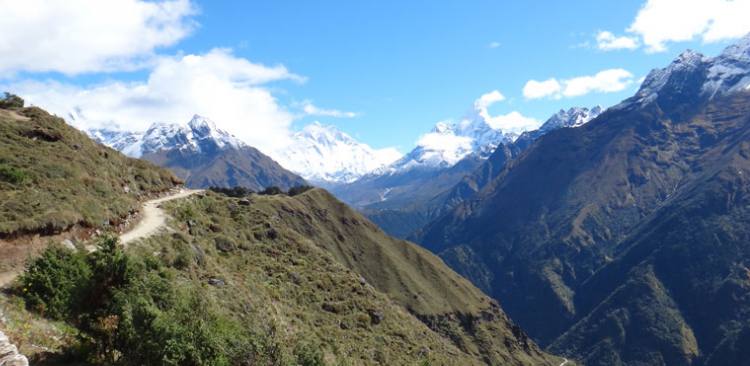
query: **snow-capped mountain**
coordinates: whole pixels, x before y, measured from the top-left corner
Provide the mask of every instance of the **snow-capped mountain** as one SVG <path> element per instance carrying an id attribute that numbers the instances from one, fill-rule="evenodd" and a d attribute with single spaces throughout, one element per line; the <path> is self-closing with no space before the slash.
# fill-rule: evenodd
<path id="1" fill-rule="evenodd" d="M 100 129 L 88 130 L 89 135 L 98 142 L 111 147 L 132 157 L 141 157 L 146 154 L 158 152 L 162 150 L 174 150 L 194 152 L 220 150 L 228 148 L 239 148 L 245 146 L 243 142 L 227 132 L 218 128 L 214 122 L 207 118 L 195 115 L 186 125 L 182 124 L 157 122 L 153 124 L 144 132 L 134 132 Z"/>
<path id="2" fill-rule="evenodd" d="M 561 128 L 573 128 L 581 126 L 600 115 L 603 111 L 602 106 L 595 106 L 591 108 L 581 107 L 573 107 L 567 110 L 562 109 L 553 115 L 548 119 L 536 130 L 524 132 L 517 140 L 516 142 L 524 147 L 548 132 Z"/>
<path id="3" fill-rule="evenodd" d="M 188 187 L 203 188 L 214 186 L 232 187 L 238 185 L 258 191 L 273 185 L 284 189 L 306 184 L 305 180 L 284 168 L 274 160 L 225 131 L 217 127 L 215 123 L 207 118 L 196 115 L 186 124 L 164 123 L 154 123 L 145 132 L 130 132 L 102 129 L 87 131 L 94 139 L 132 157 L 138 157 L 167 168 L 184 180 Z"/>
<path id="4" fill-rule="evenodd" d="M 440 122 L 428 133 L 422 136 L 417 142 L 417 146 L 405 156 L 387 167 L 376 172 L 376 174 L 389 174 L 416 169 L 444 169 L 452 166 L 468 156 L 474 155 L 481 159 L 488 157 L 498 145 L 514 142 L 526 128 L 517 128 L 507 129 L 490 122 L 485 114 L 480 111 L 473 111 L 469 116 L 456 123 L 446 122 Z M 519 115 L 518 118 L 526 118 Z"/>
<path id="5" fill-rule="evenodd" d="M 625 108 L 635 103 L 643 105 L 656 100 L 661 96 L 672 97 L 683 95 L 710 99 L 719 96 L 741 91 L 750 90 L 750 33 L 738 42 L 728 47 L 719 55 L 715 57 L 707 57 L 697 52 L 690 50 L 684 52 L 665 68 L 652 70 L 645 79 L 636 95 L 620 104 L 615 108 Z"/>
<path id="6" fill-rule="evenodd" d="M 93 140 L 119 151 L 130 157 L 141 157 L 141 143 L 143 136 L 143 132 L 135 132 L 111 129 L 91 129 L 86 131 Z"/>
<path id="7" fill-rule="evenodd" d="M 315 122 L 292 135 L 293 143 L 275 155 L 284 166 L 311 181 L 322 181 L 332 183 L 349 183 L 370 172 L 387 165 L 400 158 L 403 155 L 393 148 L 375 149 L 366 144 L 360 142 L 343 132 L 330 125 L 325 125 Z"/>

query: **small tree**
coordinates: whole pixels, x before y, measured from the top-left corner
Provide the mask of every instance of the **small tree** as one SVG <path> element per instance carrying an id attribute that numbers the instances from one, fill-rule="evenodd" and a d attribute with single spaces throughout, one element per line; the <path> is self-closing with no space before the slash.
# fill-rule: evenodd
<path id="1" fill-rule="evenodd" d="M 20 97 L 14 94 L 9 93 L 5 92 L 3 97 L 0 101 L 0 109 L 19 109 L 24 107 L 25 101 Z"/>
<path id="2" fill-rule="evenodd" d="M 295 196 L 306 192 L 314 188 L 313 186 L 305 185 L 299 185 L 301 186 L 296 186 L 289 189 L 288 194 L 290 196 Z"/>
<path id="3" fill-rule="evenodd" d="M 275 195 L 284 194 L 284 191 L 280 188 L 276 186 L 271 186 L 258 193 L 261 195 Z"/>

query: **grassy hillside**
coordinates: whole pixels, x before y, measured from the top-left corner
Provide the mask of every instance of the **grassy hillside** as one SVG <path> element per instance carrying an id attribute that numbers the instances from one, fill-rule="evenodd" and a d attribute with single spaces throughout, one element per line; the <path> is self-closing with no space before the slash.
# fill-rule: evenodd
<path id="1" fill-rule="evenodd" d="M 0 109 L 0 239 L 26 233 L 52 234 L 76 225 L 97 228 L 103 228 L 118 223 L 120 219 L 137 209 L 141 199 L 145 196 L 172 188 L 178 181 L 171 173 L 140 160 L 131 159 L 92 141 L 82 133 L 66 124 L 63 120 L 35 107 L 27 108 Z"/>
<path id="2" fill-rule="evenodd" d="M 150 254 L 155 249 L 175 258 L 201 252 L 204 263 L 189 266 L 185 274 L 198 283 L 204 283 L 209 278 L 219 278 L 227 283 L 219 291 L 227 309 L 235 309 L 242 303 L 259 312 L 255 319 L 266 319 L 266 326 L 285 329 L 277 335 L 286 339 L 306 339 L 320 344 L 329 360 L 359 364 L 414 364 L 428 355 L 433 364 L 487 364 L 508 365 L 555 364 L 557 359 L 544 354 L 516 327 L 510 323 L 497 304 L 448 268 L 435 256 L 412 244 L 390 238 L 374 225 L 323 190 L 316 189 L 297 196 L 252 196 L 248 201 L 211 194 L 188 201 L 170 203 L 176 226 L 184 228 L 181 233 L 151 240 L 153 246 L 143 250 Z M 170 253 L 181 246 L 186 253 Z"/>
<path id="3" fill-rule="evenodd" d="M 106 241 L 98 252 L 89 253 L 52 247 L 25 272 L 16 291 L 29 309 L 77 328 L 78 337 L 69 337 L 68 345 L 51 344 L 78 359 L 98 364 L 124 364 L 227 365 L 236 364 L 311 365 L 558 365 L 562 360 L 544 353 L 516 327 L 510 323 L 496 303 L 446 267 L 438 258 L 413 244 L 388 238 L 371 223 L 323 191 L 315 189 L 292 197 L 281 195 L 232 198 L 211 192 L 167 203 L 172 230 L 131 245 L 125 252 Z M 11 329 L 11 336 L 17 336 L 19 329 Z M 63 360 L 60 353 L 52 359 Z"/>

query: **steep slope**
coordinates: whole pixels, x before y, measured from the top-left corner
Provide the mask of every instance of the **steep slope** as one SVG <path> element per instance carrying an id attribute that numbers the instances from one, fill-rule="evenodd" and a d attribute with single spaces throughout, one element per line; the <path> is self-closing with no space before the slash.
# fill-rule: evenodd
<path id="1" fill-rule="evenodd" d="M 591 108 L 579 107 L 574 107 L 567 110 L 560 110 L 549 118 L 539 129 L 525 132 L 512 143 L 499 145 L 481 166 L 465 177 L 457 184 L 449 190 L 434 198 L 430 204 L 434 209 L 435 215 L 439 215 L 451 209 L 461 202 L 470 199 L 502 172 L 507 164 L 518 156 L 534 142 L 545 134 L 561 128 L 574 128 L 581 127 L 601 114 L 603 110 L 599 105 Z"/>
<path id="2" fill-rule="evenodd" d="M 293 143 L 276 154 L 284 166 L 313 182 L 318 182 L 326 185 L 350 183 L 367 174 L 390 164 L 402 156 L 397 150 L 388 148 L 382 149 L 375 149 L 359 141 L 330 125 L 323 125 L 315 121 L 292 135 Z"/>
<path id="3" fill-rule="evenodd" d="M 172 188 L 179 181 L 173 175 L 146 162 L 125 157 L 113 150 L 93 142 L 84 134 L 67 125 L 62 119 L 50 115 L 38 108 L 33 107 L 11 110 L 0 110 L 0 239 L 27 233 L 53 234 L 77 225 L 93 228 L 102 228 L 115 224 L 139 207 L 139 200 L 146 196 Z M 97 204 L 106 201 L 107 205 Z"/>
<path id="4" fill-rule="evenodd" d="M 181 235 L 156 237 L 147 241 L 166 250 L 171 247 L 198 246 L 205 255 L 206 264 L 194 269 L 193 278 L 222 278 L 227 284 L 217 291 L 228 305 L 249 302 L 249 308 L 272 313 L 257 319 L 272 319 L 289 339 L 302 338 L 320 343 L 331 360 L 370 364 L 412 364 L 427 356 L 435 364 L 558 365 L 558 359 L 545 354 L 517 327 L 511 323 L 496 303 L 446 266 L 435 256 L 414 244 L 390 238 L 369 221 L 323 190 L 315 189 L 294 197 L 254 195 L 246 199 L 231 199 L 212 194 L 186 201 L 169 204 L 179 221 L 173 226 L 185 228 Z M 146 248 L 143 252 L 152 253 L 154 248 Z"/>
<path id="5" fill-rule="evenodd" d="M 571 353 L 589 365 L 717 365 L 742 358 L 740 343 L 747 332 L 748 291 L 746 267 L 749 262 L 745 203 L 748 135 L 750 120 L 750 36 L 713 59 L 687 51 L 665 69 L 652 71 L 634 96 L 580 128 L 555 130 L 544 136 L 502 170 L 477 196 L 431 224 L 420 240 L 431 249 L 440 253 L 452 267 L 502 301 L 505 309 L 535 339 L 554 350 Z"/>
<path id="6" fill-rule="evenodd" d="M 158 165 L 168 168 L 185 181 L 186 186 L 197 188 L 213 186 L 229 187 L 241 186 L 256 190 L 261 190 L 270 186 L 277 186 L 285 189 L 306 184 L 303 179 L 285 169 L 269 157 L 226 132 L 216 127 L 214 123 L 206 118 L 197 115 L 185 126 L 176 124 L 156 123 L 143 133 L 100 130 L 89 131 L 90 135 L 101 142 L 135 157 L 141 157 Z"/>

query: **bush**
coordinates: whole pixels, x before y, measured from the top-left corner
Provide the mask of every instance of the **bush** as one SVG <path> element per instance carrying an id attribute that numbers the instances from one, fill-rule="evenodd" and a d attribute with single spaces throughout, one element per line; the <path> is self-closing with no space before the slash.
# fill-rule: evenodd
<path id="1" fill-rule="evenodd" d="M 209 187 L 209 190 L 218 193 L 231 197 L 239 198 L 248 196 L 254 193 L 254 191 L 245 187 L 241 187 L 237 186 L 237 187 L 228 188 L 220 187 Z"/>
<path id="2" fill-rule="evenodd" d="M 2 164 L 4 165 L 0 165 L 0 180 L 13 184 L 22 184 L 28 177 L 27 173 L 20 169 L 10 166 Z"/>
<path id="3" fill-rule="evenodd" d="M 20 277 L 20 286 L 28 307 L 50 318 L 59 320 L 72 319 L 76 310 L 80 308 L 80 302 L 83 296 L 84 284 L 88 282 L 91 276 L 91 271 L 83 255 L 72 252 L 59 246 L 51 246 L 40 257 L 29 264 L 24 272 Z"/>
<path id="4" fill-rule="evenodd" d="M 289 197 L 290 196 L 295 196 L 306 192 L 314 188 L 313 186 L 305 185 L 299 185 L 301 186 L 296 186 L 291 188 L 288 192 Z"/>
<path id="5" fill-rule="evenodd" d="M 24 107 L 25 103 L 23 99 L 16 95 L 6 92 L 5 92 L 3 97 L 0 101 L 0 109 L 19 109 Z"/>
<path id="6" fill-rule="evenodd" d="M 295 350 L 295 354 L 297 361 L 297 365 L 304 366 L 325 366 L 325 363 L 323 357 L 320 347 L 318 347 L 303 343 L 300 343 Z"/>
<path id="7" fill-rule="evenodd" d="M 258 194 L 263 195 L 275 195 L 284 194 L 285 192 L 280 188 L 276 186 L 271 186 L 258 193 Z"/>
<path id="8" fill-rule="evenodd" d="M 220 315 L 216 306 L 205 300 L 196 289 L 177 285 L 172 271 L 151 256 L 141 260 L 128 255 L 118 246 L 115 238 L 106 238 L 101 241 L 98 250 L 90 254 L 69 251 L 55 246 L 49 248 L 37 259 L 33 261 L 21 277 L 22 295 L 30 308 L 36 309 L 51 318 L 67 320 L 81 331 L 81 348 L 85 353 L 81 357 L 94 364 L 128 365 L 232 365 L 248 359 L 260 359 L 264 342 L 247 330 L 239 328 L 235 323 Z"/>

